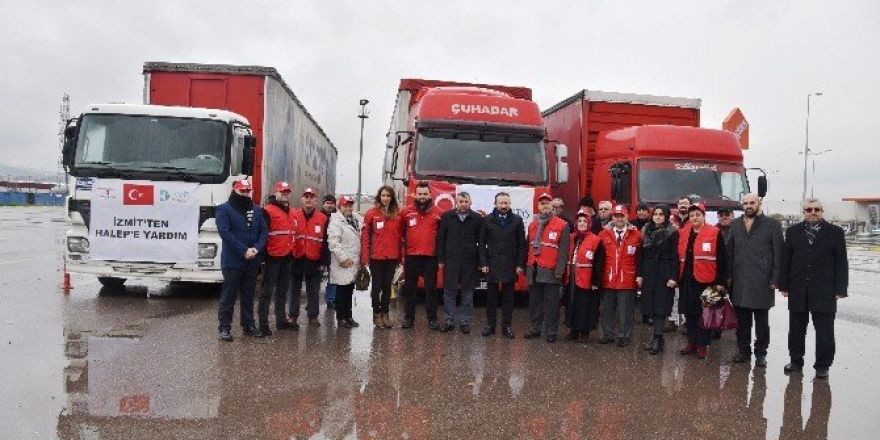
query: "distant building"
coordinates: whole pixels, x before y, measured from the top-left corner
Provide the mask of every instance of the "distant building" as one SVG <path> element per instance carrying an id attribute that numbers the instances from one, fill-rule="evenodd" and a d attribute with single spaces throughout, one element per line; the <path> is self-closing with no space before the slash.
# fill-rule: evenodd
<path id="1" fill-rule="evenodd" d="M 63 190 L 56 183 L 52 183 L 31 181 L 22 181 L 0 180 L 0 206 L 63 206 L 65 199 L 65 195 Z"/>
<path id="2" fill-rule="evenodd" d="M 842 201 L 854 203 L 856 205 L 855 212 L 855 220 L 857 225 L 858 231 L 877 231 L 880 227 L 880 196 L 851 196 L 842 198 Z"/>

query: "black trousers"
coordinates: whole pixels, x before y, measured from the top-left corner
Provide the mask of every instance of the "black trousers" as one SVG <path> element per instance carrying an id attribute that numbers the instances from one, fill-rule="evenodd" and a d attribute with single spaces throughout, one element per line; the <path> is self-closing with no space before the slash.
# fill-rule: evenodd
<path id="1" fill-rule="evenodd" d="M 354 283 L 336 286 L 336 315 L 337 321 L 341 321 L 345 319 L 352 319 L 352 297 L 354 289 Z"/>
<path id="2" fill-rule="evenodd" d="M 419 277 L 423 278 L 424 282 L 427 320 L 432 321 L 437 321 L 437 315 L 438 302 L 436 289 L 438 265 L 436 256 L 427 256 L 415 255 L 413 256 L 407 256 L 404 266 L 404 284 L 402 293 L 405 299 L 405 318 L 409 320 L 415 320 L 415 311 L 418 300 L 416 293 Z"/>
<path id="3" fill-rule="evenodd" d="M 256 284 L 257 268 L 246 267 L 238 269 L 222 269 L 223 279 L 218 309 L 219 330 L 231 329 L 235 302 L 238 295 L 240 303 L 240 323 L 243 328 L 249 328 L 254 326 L 253 307 L 253 301 Z"/>
<path id="4" fill-rule="evenodd" d="M 394 274 L 398 264 L 398 260 L 371 260 L 369 265 L 371 276 L 371 300 L 374 313 L 389 313 L 390 303 L 391 286 Z"/>
<path id="5" fill-rule="evenodd" d="M 319 313 L 320 287 L 322 276 L 322 272 L 317 272 L 313 274 L 304 274 L 294 272 L 292 276 L 292 293 L 290 305 L 290 316 L 295 322 L 300 314 L 301 294 L 303 281 L 305 281 L 307 302 L 306 309 L 308 319 L 316 319 Z"/>
<path id="6" fill-rule="evenodd" d="M 753 324 L 755 328 L 755 333 L 754 354 L 757 356 L 766 356 L 770 340 L 770 333 L 768 317 L 769 309 L 756 309 L 741 307 L 736 307 L 738 322 L 738 327 L 736 331 L 736 335 L 737 343 L 740 353 L 752 355 L 751 337 Z"/>
<path id="7" fill-rule="evenodd" d="M 511 327 L 514 302 L 515 281 L 513 282 L 505 283 L 490 282 L 487 284 L 486 301 L 486 307 L 487 327 L 495 328 L 497 321 L 497 308 L 500 294 L 501 298 L 501 305 L 502 327 Z"/>
<path id="8" fill-rule="evenodd" d="M 688 343 L 703 346 L 708 346 L 711 342 L 711 331 L 701 328 L 699 324 L 701 316 L 701 313 L 690 313 L 685 314 L 686 320 L 687 337 Z"/>
<path id="9" fill-rule="evenodd" d="M 800 365 L 804 365 L 805 343 L 806 334 L 811 314 L 816 335 L 816 360 L 813 368 L 828 368 L 832 365 L 836 349 L 834 333 L 834 327 L 835 313 L 799 312 L 789 310 L 790 324 L 788 339 L 788 347 L 790 356 L 793 363 Z"/>
<path id="10" fill-rule="evenodd" d="M 268 319 L 270 304 L 274 296 L 275 304 L 275 318 L 277 324 L 286 322 L 287 318 L 285 313 L 291 278 L 292 259 L 288 258 L 273 260 L 267 260 L 264 267 L 265 268 L 261 290 L 258 303 L 258 319 L 261 327 L 268 327 Z"/>
<path id="11" fill-rule="evenodd" d="M 653 336 L 663 336 L 666 321 L 669 315 L 653 314 Z"/>

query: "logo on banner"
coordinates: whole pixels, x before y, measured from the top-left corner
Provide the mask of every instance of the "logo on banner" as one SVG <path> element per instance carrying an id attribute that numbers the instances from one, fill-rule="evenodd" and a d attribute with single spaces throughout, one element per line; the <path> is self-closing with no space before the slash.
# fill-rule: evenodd
<path id="1" fill-rule="evenodd" d="M 123 184 L 123 205 L 145 205 L 152 206 L 154 203 L 154 185 L 129 184 Z"/>

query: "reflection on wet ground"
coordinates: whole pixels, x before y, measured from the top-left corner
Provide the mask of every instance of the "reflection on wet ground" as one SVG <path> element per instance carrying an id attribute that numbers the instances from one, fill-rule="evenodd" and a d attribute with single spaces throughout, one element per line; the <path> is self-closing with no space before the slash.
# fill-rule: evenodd
<path id="1" fill-rule="evenodd" d="M 322 327 L 260 339 L 238 337 L 232 344 L 216 341 L 216 293 L 206 289 L 136 282 L 122 291 L 103 290 L 87 277 L 75 277 L 72 295 L 64 298 L 58 291 L 53 235 L 64 227 L 48 221 L 56 211 L 38 211 L 34 216 L 45 220 L 14 233 L 0 230 L 0 244 L 10 243 L 46 258 L 7 263 L 6 247 L 0 250 L 0 322 L 3 332 L 0 348 L 0 371 L 5 373 L 0 408 L 7 417 L 0 425 L 1 438 L 127 439 L 236 438 L 535 438 L 787 438 L 880 438 L 875 397 L 880 391 L 874 366 L 880 361 L 880 328 L 860 317 L 880 307 L 875 291 L 852 291 L 865 307 L 854 309 L 842 302 L 840 311 L 855 317 L 837 322 L 838 356 L 829 381 L 814 380 L 810 369 L 802 375 L 785 377 L 787 316 L 783 299 L 771 313 L 772 334 L 768 370 L 730 363 L 736 347 L 731 333 L 713 346 L 707 361 L 681 357 L 674 349 L 684 339 L 676 334 L 663 355 L 653 358 L 637 343 L 623 349 L 592 343 L 585 345 L 471 335 L 428 332 L 421 309 L 416 330 L 372 330 L 368 294 L 358 292 L 354 317 L 365 325 L 352 331 L 334 328 L 332 312 L 321 311 Z M 525 330 L 526 311 L 518 308 L 514 321 L 518 336 Z M 638 327 L 635 341 L 650 339 L 649 327 Z M 853 272 L 853 278 L 870 280 L 871 275 Z M 480 329 L 484 319 L 478 318 L 473 328 Z M 29 227 L 45 232 L 28 235 Z"/>

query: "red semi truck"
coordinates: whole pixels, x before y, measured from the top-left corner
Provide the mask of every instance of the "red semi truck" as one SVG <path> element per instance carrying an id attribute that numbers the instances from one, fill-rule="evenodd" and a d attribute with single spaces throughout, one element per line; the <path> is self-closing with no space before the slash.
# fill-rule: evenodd
<path id="1" fill-rule="evenodd" d="M 417 182 L 423 180 L 429 182 L 435 205 L 445 210 L 454 208 L 454 195 L 462 190 L 471 194 L 473 210 L 485 214 L 492 211 L 496 192 L 506 191 L 511 195 L 512 209 L 528 223 L 535 214 L 534 193 L 547 190 L 551 184 L 565 185 L 568 173 L 565 147 L 555 148 L 547 143 L 546 132 L 539 108 L 531 99 L 532 94 L 529 88 L 415 79 L 401 79 L 396 104 L 389 129 L 382 181 L 394 188 L 399 200 L 412 203 Z M 548 168 L 555 168 L 552 181 Z M 519 289 L 526 290 L 522 278 Z"/>
<path id="2" fill-rule="evenodd" d="M 673 207 L 680 196 L 687 195 L 704 202 L 710 210 L 709 216 L 713 218 L 718 207 L 726 206 L 736 210 L 741 209 L 740 199 L 749 189 L 741 148 L 734 133 L 716 129 L 700 128 L 700 99 L 695 99 L 584 90 L 542 112 L 549 138 L 567 145 L 569 153 L 570 178 L 567 183 L 554 185 L 553 190 L 573 210 L 584 195 L 590 194 L 595 201 L 608 200 L 627 205 L 633 218 L 637 203 L 643 202 L 648 204 L 665 203 Z M 766 177 L 761 175 L 758 179 L 758 192 L 763 196 L 766 191 Z"/>

